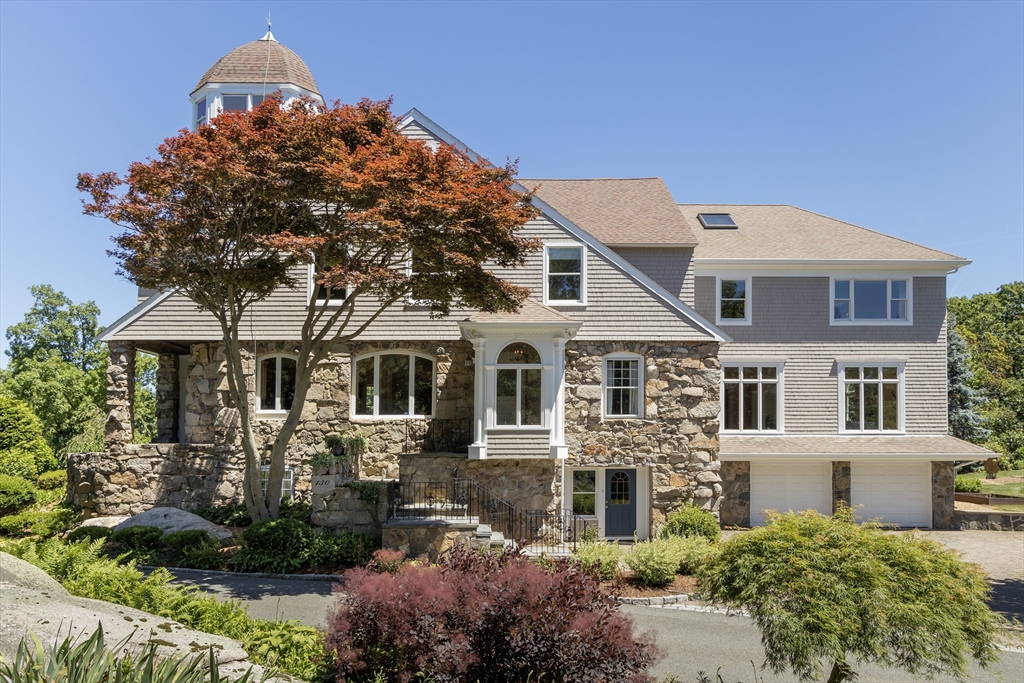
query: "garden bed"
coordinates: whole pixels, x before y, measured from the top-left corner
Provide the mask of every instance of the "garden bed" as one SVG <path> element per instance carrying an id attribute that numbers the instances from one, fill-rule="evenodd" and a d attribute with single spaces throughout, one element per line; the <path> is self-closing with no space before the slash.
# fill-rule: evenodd
<path id="1" fill-rule="evenodd" d="M 645 586 L 631 577 L 626 577 L 621 580 L 605 581 L 601 583 L 602 590 L 617 597 L 632 598 L 668 597 L 680 595 L 690 595 L 696 591 L 696 578 L 692 576 L 676 575 L 670 583 L 661 587 L 653 587 Z"/>

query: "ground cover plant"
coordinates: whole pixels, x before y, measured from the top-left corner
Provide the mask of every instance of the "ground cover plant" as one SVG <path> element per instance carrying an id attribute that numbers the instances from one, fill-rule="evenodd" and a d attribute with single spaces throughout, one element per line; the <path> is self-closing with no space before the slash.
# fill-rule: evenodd
<path id="1" fill-rule="evenodd" d="M 564 559 L 543 568 L 518 552 L 488 553 L 457 545 L 436 566 L 403 564 L 394 573 L 376 572 L 371 568 L 357 568 L 346 573 L 346 589 L 329 621 L 328 647 L 338 659 L 339 681 L 412 681 L 418 677 L 439 682 L 504 683 L 508 681 L 549 681 L 553 683 L 591 683 L 595 681 L 651 680 L 644 673 L 657 654 L 648 637 L 635 637 L 631 621 L 618 611 L 615 599 L 601 591 L 597 574 Z"/>
<path id="2" fill-rule="evenodd" d="M 131 561 L 123 565 L 103 554 L 103 539 L 66 544 L 55 537 L 41 542 L 30 539 L 15 541 L 0 541 L 0 549 L 40 568 L 59 582 L 73 595 L 121 604 L 177 621 L 190 628 L 239 640 L 252 661 L 261 664 L 274 665 L 291 674 L 310 681 L 327 680 L 331 674 L 321 631 L 294 621 L 272 621 L 253 619 L 241 603 L 234 600 L 221 602 L 198 589 L 171 585 L 172 576 L 165 568 L 157 568 L 145 577 Z"/>
<path id="3" fill-rule="evenodd" d="M 872 524 L 856 525 L 852 509 L 843 508 L 830 518 L 813 512 L 770 516 L 768 525 L 734 537 L 721 545 L 719 554 L 699 572 L 699 585 L 711 600 L 748 609 L 761 631 L 767 666 L 777 674 L 789 669 L 802 681 L 820 678 L 824 668 L 830 668 L 829 683 L 853 679 L 853 661 L 905 669 L 915 675 L 930 676 L 945 674 L 964 679 L 968 657 L 985 666 L 997 658 L 995 638 L 1001 619 L 987 607 L 989 588 L 981 568 L 963 561 L 938 544 L 912 534 L 888 535 Z"/>
<path id="4" fill-rule="evenodd" d="M 150 645 L 136 655 L 125 654 L 127 639 L 107 648 L 102 628 L 97 628 L 89 637 L 76 640 L 69 636 L 47 648 L 31 633 L 19 641 L 13 660 L 7 663 L 0 656 L 0 679 L 14 683 L 248 683 L 256 680 L 250 669 L 237 678 L 220 677 L 217 667 L 217 657 L 211 646 L 208 656 L 181 654 L 157 657 L 156 646 Z"/>

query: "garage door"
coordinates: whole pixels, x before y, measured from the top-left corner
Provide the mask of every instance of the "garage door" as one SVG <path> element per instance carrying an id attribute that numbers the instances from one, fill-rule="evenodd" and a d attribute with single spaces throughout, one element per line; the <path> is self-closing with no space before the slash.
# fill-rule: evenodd
<path id="1" fill-rule="evenodd" d="M 879 519 L 883 522 L 904 527 L 931 528 L 931 462 L 894 463 L 884 462 L 854 462 L 851 466 L 851 502 L 860 518 L 864 520 Z M 857 509 L 860 504 L 864 508 Z"/>
<path id="2" fill-rule="evenodd" d="M 751 526 L 764 525 L 765 510 L 773 509 L 782 512 L 812 509 L 825 514 L 832 514 L 831 462 L 792 461 L 788 462 L 751 462 L 750 478 Z"/>

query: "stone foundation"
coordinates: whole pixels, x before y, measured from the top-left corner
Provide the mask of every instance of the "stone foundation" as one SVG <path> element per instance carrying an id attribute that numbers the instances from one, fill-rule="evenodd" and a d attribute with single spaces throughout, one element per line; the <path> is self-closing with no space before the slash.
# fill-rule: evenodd
<path id="1" fill-rule="evenodd" d="M 522 509 L 556 510 L 561 508 L 561 462 L 535 459 L 513 460 L 468 460 L 465 454 L 401 454 L 399 458 L 400 481 L 404 483 L 415 482 L 449 482 L 456 476 L 473 479 L 499 497 Z"/>
<path id="2" fill-rule="evenodd" d="M 362 533 L 381 539 L 383 525 L 387 522 L 389 514 L 389 504 L 394 485 L 389 485 L 387 489 L 379 493 L 376 503 L 368 503 L 360 498 L 360 492 L 352 488 L 338 486 L 329 494 L 322 495 L 318 493 L 312 494 L 312 511 L 311 522 L 315 525 L 353 534 Z"/>
<path id="3" fill-rule="evenodd" d="M 982 511 L 976 511 L 954 510 L 952 517 L 952 530 L 984 530 L 1024 532 L 1024 513 L 993 513 Z"/>
<path id="4" fill-rule="evenodd" d="M 720 521 L 722 526 L 750 527 L 750 463 L 746 461 L 726 461 L 721 463 L 720 475 L 722 479 L 723 495 L 723 502 L 720 508 Z"/>
<path id="5" fill-rule="evenodd" d="M 459 542 L 474 545 L 484 545 L 477 538 L 477 524 L 456 524 L 439 520 L 417 520 L 411 521 L 394 522 L 385 526 L 383 530 L 382 547 L 399 550 L 409 557 L 415 558 L 425 556 L 429 562 L 436 562 L 440 556 Z"/>

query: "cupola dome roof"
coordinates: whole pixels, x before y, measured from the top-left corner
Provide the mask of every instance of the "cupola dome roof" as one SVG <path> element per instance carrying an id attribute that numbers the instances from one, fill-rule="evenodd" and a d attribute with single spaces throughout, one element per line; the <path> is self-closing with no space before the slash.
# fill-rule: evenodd
<path id="1" fill-rule="evenodd" d="M 269 30 L 263 38 L 237 47 L 218 60 L 203 76 L 193 91 L 197 90 L 208 83 L 290 83 L 319 95 L 319 90 L 309 69 L 302 59 L 294 52 L 275 40 Z"/>

